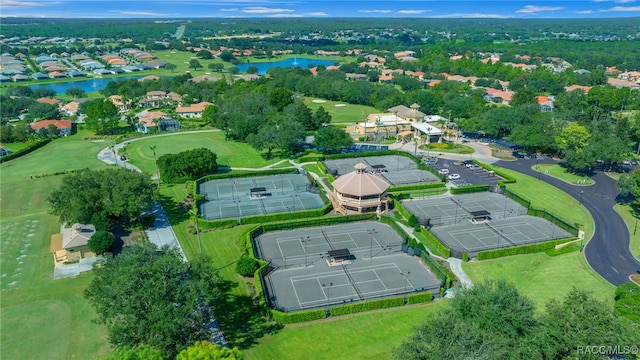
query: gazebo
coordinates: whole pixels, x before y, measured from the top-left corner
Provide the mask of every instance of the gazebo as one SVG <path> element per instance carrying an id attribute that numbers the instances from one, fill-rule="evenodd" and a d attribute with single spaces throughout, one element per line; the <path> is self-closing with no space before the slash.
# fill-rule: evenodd
<path id="1" fill-rule="evenodd" d="M 360 213 L 380 210 L 382 203 L 386 205 L 388 201 L 387 194 L 387 190 L 390 185 L 384 179 L 377 175 L 366 173 L 367 165 L 359 162 L 355 167 L 355 171 L 341 176 L 333 182 L 333 189 L 332 200 L 336 211 L 344 213 L 351 212 L 355 212 Z"/>

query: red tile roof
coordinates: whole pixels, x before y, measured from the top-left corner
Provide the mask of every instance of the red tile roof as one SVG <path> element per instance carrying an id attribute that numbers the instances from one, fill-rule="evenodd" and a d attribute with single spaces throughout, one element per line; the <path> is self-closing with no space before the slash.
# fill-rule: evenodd
<path id="1" fill-rule="evenodd" d="M 35 130 L 40 130 L 38 129 L 46 128 L 50 125 L 52 124 L 56 126 L 56 128 L 61 129 L 71 129 L 72 127 L 72 122 L 68 120 L 44 120 L 31 124 L 31 128 Z"/>

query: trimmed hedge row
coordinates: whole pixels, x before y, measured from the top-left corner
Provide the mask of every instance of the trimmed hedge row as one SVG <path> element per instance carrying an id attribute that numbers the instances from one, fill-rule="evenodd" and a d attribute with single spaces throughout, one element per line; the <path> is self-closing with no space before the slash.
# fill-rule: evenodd
<path id="1" fill-rule="evenodd" d="M 307 218 L 314 217 L 318 217 L 330 212 L 332 208 L 332 204 L 328 203 L 323 207 L 319 209 L 315 209 L 302 211 L 288 212 L 249 216 L 240 218 L 240 224 L 244 225 L 247 224 L 257 224 L 265 222 L 284 221 L 289 221 L 295 219 Z"/>
<path id="2" fill-rule="evenodd" d="M 407 303 L 410 304 L 414 304 L 431 302 L 433 300 L 433 296 L 431 292 L 427 291 L 428 292 L 409 294 L 408 299 Z"/>
<path id="3" fill-rule="evenodd" d="M 425 240 L 432 246 L 438 250 L 445 258 L 447 258 L 451 256 L 451 250 L 443 244 L 433 235 L 424 228 L 422 228 L 420 233 L 424 236 Z"/>
<path id="4" fill-rule="evenodd" d="M 435 188 L 424 190 L 416 190 L 408 192 L 396 192 L 390 193 L 395 199 L 400 200 L 425 197 L 436 195 L 441 195 L 445 193 L 447 189 L 444 187 L 438 187 L 440 188 Z"/>
<path id="5" fill-rule="evenodd" d="M 306 154 L 296 158 L 296 159 L 298 163 L 305 163 L 310 162 L 323 161 L 325 157 L 325 155 L 321 154 Z"/>
<path id="6" fill-rule="evenodd" d="M 327 173 L 327 169 L 323 162 L 319 161 L 316 162 L 318 168 L 321 173 L 321 174 L 326 175 Z"/>
<path id="7" fill-rule="evenodd" d="M 304 322 L 322 319 L 326 318 L 326 311 L 323 309 L 317 309 L 311 310 L 287 313 L 276 310 L 271 310 L 271 316 L 273 320 L 281 324 L 288 324 Z"/>
<path id="8" fill-rule="evenodd" d="M 578 234 L 578 228 L 570 224 L 561 218 L 547 211 L 548 210 L 533 207 L 529 207 L 528 214 L 532 216 L 540 217 L 549 221 L 553 223 L 559 227 L 570 233 L 577 238 Z"/>
<path id="9" fill-rule="evenodd" d="M 406 210 L 402 204 L 402 203 L 395 199 L 393 199 L 394 209 L 396 209 L 404 218 L 408 220 L 410 218 L 411 214 Z"/>
<path id="10" fill-rule="evenodd" d="M 531 207 L 531 203 L 527 200 L 521 196 L 517 194 L 505 187 L 502 187 L 503 193 L 504 195 L 518 203 L 528 209 Z"/>
<path id="11" fill-rule="evenodd" d="M 575 240 L 575 238 L 571 238 L 569 239 L 563 239 L 533 244 L 519 246 L 500 249 L 489 250 L 478 252 L 477 259 L 482 260 L 497 258 L 507 256 L 522 254 L 527 254 L 540 252 L 555 248 L 555 246 L 564 243 Z"/>
<path id="12" fill-rule="evenodd" d="M 380 309 L 395 307 L 399 307 L 404 305 L 404 297 L 396 297 L 392 298 L 387 298 L 375 300 L 352 303 L 333 307 L 329 310 L 332 316 L 338 316 L 362 312 Z"/>
<path id="13" fill-rule="evenodd" d="M 10 154 L 0 157 L 0 163 L 6 162 L 22 156 L 34 151 L 42 147 L 52 141 L 52 139 L 45 139 L 35 142 L 28 146 Z"/>
<path id="14" fill-rule="evenodd" d="M 477 160 L 472 160 L 473 163 L 482 167 L 486 170 L 488 171 L 492 171 L 497 175 L 505 179 L 498 182 L 498 186 L 504 187 L 504 185 L 511 183 L 515 183 L 516 181 L 514 178 L 500 170 L 495 168 L 490 165 L 478 162 Z"/>
<path id="15" fill-rule="evenodd" d="M 413 184 L 393 186 L 387 189 L 388 192 L 398 192 L 403 191 L 418 190 L 438 188 L 443 188 L 446 186 L 445 183 L 439 182 L 435 183 Z"/>
<path id="16" fill-rule="evenodd" d="M 451 194 L 466 194 L 471 193 L 486 192 L 490 190 L 491 186 L 487 184 L 483 185 L 470 185 L 466 186 L 458 187 L 457 188 L 453 187 L 450 190 Z"/>
<path id="17" fill-rule="evenodd" d="M 404 229 L 397 224 L 394 220 L 387 216 L 382 216 L 381 218 L 381 222 L 386 224 L 388 225 L 398 233 L 399 233 L 405 242 L 411 239 Z"/>
<path id="18" fill-rule="evenodd" d="M 441 265 L 440 265 L 431 258 L 427 250 L 423 250 L 420 255 L 421 258 L 424 262 L 435 274 L 441 282 L 439 286 L 444 287 L 450 277 L 448 273 L 449 269 L 443 269 Z M 423 244 L 419 245 L 424 248 Z"/>
<path id="19" fill-rule="evenodd" d="M 293 168 L 277 168 L 279 169 L 274 169 L 255 171 L 231 171 L 223 173 L 218 173 L 206 175 L 202 177 L 195 180 L 198 185 L 204 181 L 215 180 L 230 178 L 238 178 L 258 176 L 274 175 L 283 174 L 293 174 L 297 173 L 297 169 Z"/>

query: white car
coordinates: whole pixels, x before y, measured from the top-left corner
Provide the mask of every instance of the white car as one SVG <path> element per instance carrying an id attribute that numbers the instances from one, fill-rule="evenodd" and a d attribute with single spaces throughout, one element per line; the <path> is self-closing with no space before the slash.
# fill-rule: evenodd
<path id="1" fill-rule="evenodd" d="M 445 168 L 438 170 L 438 173 L 442 175 L 446 175 L 449 174 L 449 170 Z"/>
<path id="2" fill-rule="evenodd" d="M 448 175 L 448 179 L 451 180 L 457 180 L 461 178 L 459 174 L 454 174 L 456 173 Z"/>

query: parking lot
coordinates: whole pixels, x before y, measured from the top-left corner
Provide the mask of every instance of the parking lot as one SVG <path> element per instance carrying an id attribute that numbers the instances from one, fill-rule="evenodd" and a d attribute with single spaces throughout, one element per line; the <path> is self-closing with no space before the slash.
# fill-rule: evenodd
<path id="1" fill-rule="evenodd" d="M 465 163 L 470 163 L 470 159 L 464 162 L 438 158 L 434 165 L 433 159 L 428 165 L 442 174 L 448 177 L 450 182 L 456 186 L 475 185 L 488 184 L 493 185 L 504 179 L 503 178 L 479 166 L 471 166 L 467 167 Z M 456 175 L 455 174 L 459 175 L 459 179 Z"/>

